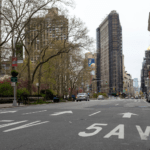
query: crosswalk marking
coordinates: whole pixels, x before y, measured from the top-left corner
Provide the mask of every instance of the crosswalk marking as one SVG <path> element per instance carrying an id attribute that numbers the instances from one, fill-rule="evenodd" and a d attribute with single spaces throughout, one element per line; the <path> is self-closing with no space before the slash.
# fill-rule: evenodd
<path id="1" fill-rule="evenodd" d="M 21 126 L 10 129 L 3 131 L 4 132 L 8 132 L 21 129 L 26 128 L 33 126 L 34 126 L 42 124 L 48 123 L 49 121 L 42 122 L 40 121 L 34 121 L 36 122 L 32 122 Z"/>
<path id="2" fill-rule="evenodd" d="M 140 98 L 139 100 L 134 100 L 134 102 L 141 102 Z"/>
<path id="3" fill-rule="evenodd" d="M 1 111 L 0 114 L 9 113 L 14 113 L 18 111 Z"/>
<path id="4" fill-rule="evenodd" d="M 11 123 L 5 124 L 0 125 L 0 129 L 1 128 L 13 125 L 25 122 L 29 121 L 27 120 L 23 120 L 25 121 L 20 121 Z"/>
<path id="5" fill-rule="evenodd" d="M 11 122 L 15 120 L 13 120 L 0 120 L 0 122 Z"/>

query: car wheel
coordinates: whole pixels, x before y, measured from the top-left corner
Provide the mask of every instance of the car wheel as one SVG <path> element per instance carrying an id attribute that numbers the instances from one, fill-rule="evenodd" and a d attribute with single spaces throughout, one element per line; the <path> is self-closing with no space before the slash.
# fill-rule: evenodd
<path id="1" fill-rule="evenodd" d="M 79 101 L 77 100 L 76 100 L 77 102 Z"/>

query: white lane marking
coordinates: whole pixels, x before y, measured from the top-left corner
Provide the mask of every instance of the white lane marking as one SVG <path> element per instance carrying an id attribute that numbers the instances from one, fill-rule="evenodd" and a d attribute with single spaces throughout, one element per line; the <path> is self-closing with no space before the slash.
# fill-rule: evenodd
<path id="1" fill-rule="evenodd" d="M 136 127 L 138 131 L 141 138 L 141 140 L 148 140 L 148 138 L 150 134 L 150 126 L 147 126 L 145 132 L 143 132 L 140 126 L 136 125 Z"/>
<path id="2" fill-rule="evenodd" d="M 149 107 L 149 103 L 147 102 L 143 99 L 143 100 Z"/>
<path id="3" fill-rule="evenodd" d="M 29 121 L 27 120 L 22 121 L 16 122 L 5 124 L 0 125 L 0 129 L 1 128 L 13 125 L 25 122 Z"/>
<path id="4" fill-rule="evenodd" d="M 114 105 L 116 106 L 120 105 L 118 104 Z"/>
<path id="5" fill-rule="evenodd" d="M 131 118 L 132 115 L 138 115 L 136 114 L 135 114 L 128 112 L 126 113 L 121 113 L 120 115 L 124 114 L 123 115 L 122 119 L 123 118 Z"/>
<path id="6" fill-rule="evenodd" d="M 0 122 L 11 122 L 15 120 L 13 120 L 0 120 Z"/>
<path id="7" fill-rule="evenodd" d="M 116 127 L 106 135 L 104 136 L 104 138 L 110 138 L 112 135 L 117 135 L 118 136 L 118 139 L 124 139 L 124 125 L 123 124 L 118 125 L 117 127 Z M 119 130 L 119 131 L 118 130 Z M 118 131 L 118 132 L 117 132 Z"/>
<path id="8" fill-rule="evenodd" d="M 57 112 L 53 114 L 50 115 L 55 116 L 68 113 L 74 113 L 71 111 L 64 111 L 62 112 Z"/>
<path id="9" fill-rule="evenodd" d="M 48 110 L 43 110 L 41 111 L 31 112 L 27 113 L 23 113 L 23 115 L 28 114 L 32 114 L 42 112 L 44 112 Z"/>
<path id="10" fill-rule="evenodd" d="M 87 128 L 85 128 L 89 130 L 92 129 L 90 130 L 96 129 L 94 132 L 90 133 L 83 132 L 79 132 L 79 134 L 78 135 L 82 137 L 86 137 L 93 136 L 99 133 L 102 129 L 102 127 L 97 127 L 100 126 L 107 126 L 107 124 L 104 124 L 96 123 L 94 124 Z"/>
<path id="11" fill-rule="evenodd" d="M 1 112 L 0 113 L 0 114 L 9 113 L 14 113 L 18 111 L 3 111 Z"/>
<path id="12" fill-rule="evenodd" d="M 92 116 L 101 112 L 102 111 L 99 111 L 90 115 L 88 116 Z"/>
<path id="13" fill-rule="evenodd" d="M 27 124 L 14 128 L 3 131 L 4 132 L 8 132 L 21 129 L 30 127 L 42 124 L 50 122 L 48 121 L 42 122 L 40 121 L 36 121 L 34 122 L 30 122 L 32 123 Z"/>

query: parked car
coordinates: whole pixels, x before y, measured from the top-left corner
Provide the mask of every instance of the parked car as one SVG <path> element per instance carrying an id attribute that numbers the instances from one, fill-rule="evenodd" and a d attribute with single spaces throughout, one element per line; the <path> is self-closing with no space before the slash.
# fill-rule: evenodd
<path id="1" fill-rule="evenodd" d="M 125 97 L 125 99 L 128 99 L 128 97 Z"/>
<path id="2" fill-rule="evenodd" d="M 104 100 L 104 96 L 102 95 L 100 95 L 96 98 L 99 100 Z"/>
<path id="3" fill-rule="evenodd" d="M 150 102 L 150 94 L 147 98 L 147 101 Z"/>
<path id="4" fill-rule="evenodd" d="M 134 99 L 132 96 L 131 99 Z"/>
<path id="5" fill-rule="evenodd" d="M 77 102 L 80 101 L 84 101 L 82 100 L 89 101 L 89 97 L 87 93 L 78 93 L 77 96 L 76 100 Z"/>

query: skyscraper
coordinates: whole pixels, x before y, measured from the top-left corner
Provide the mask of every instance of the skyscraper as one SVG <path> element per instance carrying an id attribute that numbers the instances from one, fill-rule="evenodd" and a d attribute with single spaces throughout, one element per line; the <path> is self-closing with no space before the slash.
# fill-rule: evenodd
<path id="1" fill-rule="evenodd" d="M 144 56 L 142 65 L 141 76 L 141 88 L 142 92 L 147 92 L 148 88 L 147 87 L 148 82 L 147 78 L 149 78 L 150 66 L 150 45 L 147 50 L 145 52 L 145 58 Z"/>
<path id="2" fill-rule="evenodd" d="M 133 85 L 134 87 L 138 87 L 138 78 L 134 78 L 133 81 Z"/>
<path id="3" fill-rule="evenodd" d="M 1 47 L 0 49 L 0 76 L 1 74 L 2 65 L 1 60 Z M 0 15 L 0 44 L 1 42 L 1 19 L 2 21 L 1 16 L 1 12 Z M 1 11 L 2 7 L 1 9 L 2 5 L 2 0 L 0 0 L 0 13 Z"/>
<path id="4" fill-rule="evenodd" d="M 99 78 L 99 81 L 97 81 L 97 90 L 103 92 L 110 93 L 116 93 L 123 92 L 123 76 L 122 57 L 122 29 L 119 18 L 119 14 L 115 11 L 111 11 L 111 12 L 104 20 L 97 29 L 96 31 L 97 33 L 97 68 L 96 75 L 98 80 Z"/>

